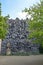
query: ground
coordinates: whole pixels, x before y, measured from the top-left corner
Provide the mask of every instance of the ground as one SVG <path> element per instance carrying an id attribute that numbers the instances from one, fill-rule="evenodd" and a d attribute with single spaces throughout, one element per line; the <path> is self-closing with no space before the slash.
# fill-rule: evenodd
<path id="1" fill-rule="evenodd" d="M 43 55 L 31 55 L 29 56 L 0 56 L 0 65 L 43 65 Z"/>

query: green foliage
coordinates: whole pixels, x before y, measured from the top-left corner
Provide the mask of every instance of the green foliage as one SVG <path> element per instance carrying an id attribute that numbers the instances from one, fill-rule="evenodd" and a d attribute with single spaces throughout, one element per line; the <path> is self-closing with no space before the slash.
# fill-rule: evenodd
<path id="1" fill-rule="evenodd" d="M 39 50 L 40 53 L 43 54 L 43 49 L 42 45 L 40 45 Z"/>
<path id="2" fill-rule="evenodd" d="M 0 16 L 0 39 L 6 38 L 5 37 L 6 33 L 7 35 L 7 30 L 8 26 L 6 20 L 7 22 L 7 17 Z"/>
<path id="3" fill-rule="evenodd" d="M 9 15 L 4 17 L 2 16 L 1 15 L 1 2 L 0 5 L 0 39 L 6 38 L 5 37 L 6 35 L 8 31 L 7 32 L 8 26 L 7 21 L 9 17 Z"/>
<path id="4" fill-rule="evenodd" d="M 43 0 L 41 0 L 40 3 L 39 3 L 36 5 L 34 5 L 28 9 L 27 10 L 26 7 L 24 11 L 29 13 L 27 14 L 32 16 L 31 17 L 29 20 L 29 28 L 28 29 L 30 32 L 29 38 L 32 38 L 30 39 L 34 38 L 36 40 L 33 40 L 33 43 L 40 43 L 43 47 Z"/>

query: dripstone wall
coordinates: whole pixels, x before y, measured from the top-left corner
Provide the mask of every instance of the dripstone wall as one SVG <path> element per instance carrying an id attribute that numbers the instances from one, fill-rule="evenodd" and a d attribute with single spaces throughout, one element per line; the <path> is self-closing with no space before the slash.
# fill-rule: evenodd
<path id="1" fill-rule="evenodd" d="M 8 50 L 9 51 L 10 49 L 11 53 L 11 54 L 15 54 L 17 52 L 21 52 L 19 53 L 26 52 L 30 52 L 28 53 L 33 52 L 31 53 L 35 52 L 39 52 L 38 48 L 40 47 L 36 44 L 32 44 L 28 41 L 30 40 L 27 40 L 27 37 L 29 33 L 27 29 L 28 25 L 26 21 L 27 20 L 19 20 L 18 18 L 14 20 L 12 19 L 10 19 L 7 21 L 9 25 L 8 34 L 7 34 L 5 39 L 2 41 L 1 50 L 1 54 L 6 54 Z"/>

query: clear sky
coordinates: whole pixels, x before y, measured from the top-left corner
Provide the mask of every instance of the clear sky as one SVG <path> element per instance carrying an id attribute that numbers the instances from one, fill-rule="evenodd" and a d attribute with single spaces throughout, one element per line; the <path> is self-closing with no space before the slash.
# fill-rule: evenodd
<path id="1" fill-rule="evenodd" d="M 23 9 L 28 8 L 34 4 L 38 3 L 40 1 L 38 0 L 0 0 L 0 1 L 2 4 L 2 15 L 5 16 L 8 14 L 9 14 L 11 18 L 17 18 L 15 17 L 23 18 L 24 17 L 25 19 L 25 13 L 22 13 L 22 10 L 25 10 Z"/>

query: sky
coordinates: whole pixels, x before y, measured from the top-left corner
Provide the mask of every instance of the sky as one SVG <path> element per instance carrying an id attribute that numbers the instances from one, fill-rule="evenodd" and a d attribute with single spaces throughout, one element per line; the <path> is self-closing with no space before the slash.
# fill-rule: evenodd
<path id="1" fill-rule="evenodd" d="M 29 7 L 34 5 L 32 4 L 35 4 L 41 1 L 39 0 L 0 0 L 0 1 L 2 5 L 2 15 L 5 16 L 9 14 L 11 16 L 9 17 L 15 19 L 17 17 L 21 19 L 25 19 L 26 17 L 26 13 L 24 11 L 22 14 L 22 10 L 26 9 L 24 8 L 29 8 Z"/>

